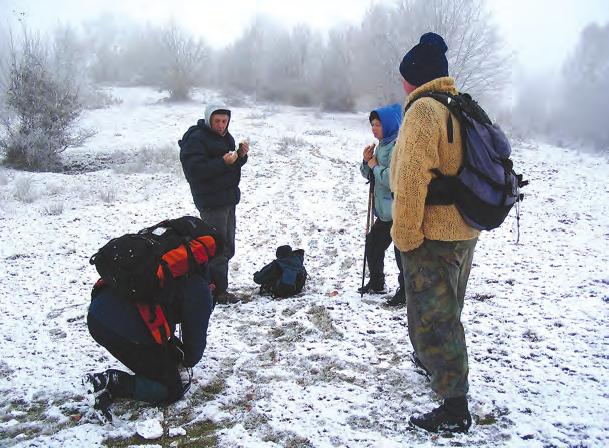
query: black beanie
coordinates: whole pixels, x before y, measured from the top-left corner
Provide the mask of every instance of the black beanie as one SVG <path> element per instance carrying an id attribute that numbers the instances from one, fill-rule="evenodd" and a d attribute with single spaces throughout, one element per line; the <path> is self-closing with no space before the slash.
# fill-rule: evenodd
<path id="1" fill-rule="evenodd" d="M 437 34 L 430 32 L 421 35 L 419 44 L 415 45 L 404 57 L 399 67 L 400 72 L 405 80 L 409 83 L 417 87 L 437 78 L 448 76 L 448 63 L 445 54 L 448 48 L 443 38 Z"/>

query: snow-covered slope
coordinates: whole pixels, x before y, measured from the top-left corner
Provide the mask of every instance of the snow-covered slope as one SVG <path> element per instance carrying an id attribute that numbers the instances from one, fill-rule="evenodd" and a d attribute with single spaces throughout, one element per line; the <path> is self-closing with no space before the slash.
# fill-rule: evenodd
<path id="1" fill-rule="evenodd" d="M 372 141 L 366 114 L 330 115 L 312 110 L 244 103 L 234 109 L 231 130 L 236 139 L 250 138 L 251 158 L 243 170 L 242 202 L 237 209 L 237 253 L 230 266 L 233 288 L 247 299 L 243 304 L 217 307 L 212 317 L 206 354 L 195 370 L 193 386 L 181 403 L 153 410 L 132 402 L 115 405 L 116 426 L 102 426 L 89 416 L 87 401 L 78 387 L 83 372 L 120 366 L 88 335 L 85 320 L 90 288 L 97 275 L 87 259 L 110 238 L 148 226 L 165 218 L 196 213 L 177 158 L 177 140 L 202 114 L 204 102 L 223 100 L 215 92 L 200 92 L 195 103 L 172 105 L 160 101 L 160 95 L 148 89 L 113 89 L 124 102 L 107 109 L 88 112 L 83 122 L 99 131 L 84 147 L 67 151 L 66 158 L 78 171 L 88 166 L 97 171 L 67 174 L 28 174 L 0 168 L 0 446 L 87 446 L 148 443 L 232 447 L 314 447 L 483 446 L 605 446 L 609 444 L 609 325 L 609 163 L 605 159 L 551 146 L 525 144 L 514 147 L 516 165 L 530 181 L 522 207 L 520 244 L 516 245 L 515 213 L 499 230 L 483 234 L 477 247 L 463 315 L 470 359 L 470 406 L 476 422 L 469 434 L 446 438 L 410 431 L 406 422 L 413 411 L 434 407 L 435 399 L 424 378 L 415 373 L 409 361 L 406 309 L 383 309 L 381 299 L 355 293 L 361 276 L 367 188 L 357 169 L 363 147 Z M 251 275 L 272 258 L 280 243 L 305 249 L 309 278 L 302 296 L 278 301 L 259 296 Z M 134 433 L 153 426 L 162 423 L 164 437 L 147 442 Z M 392 251 L 385 258 L 390 286 L 398 287 Z"/>

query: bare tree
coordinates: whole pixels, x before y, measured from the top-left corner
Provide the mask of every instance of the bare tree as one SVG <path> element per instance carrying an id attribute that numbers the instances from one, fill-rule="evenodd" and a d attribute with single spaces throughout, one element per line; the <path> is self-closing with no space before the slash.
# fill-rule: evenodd
<path id="1" fill-rule="evenodd" d="M 404 47 L 401 43 L 402 39 L 397 35 L 404 27 L 395 27 L 395 6 L 379 3 L 370 7 L 363 18 L 361 26 L 357 33 L 354 33 L 353 70 L 352 75 L 353 89 L 364 102 L 367 107 L 375 107 L 379 105 L 403 101 L 404 93 L 401 84 L 401 76 L 398 70 L 399 62 L 404 53 Z"/>
<path id="2" fill-rule="evenodd" d="M 571 57 L 564 62 L 562 91 L 569 91 L 568 95 L 555 95 L 562 100 L 556 113 L 556 125 L 553 134 L 571 140 L 577 140 L 609 152 L 609 129 L 607 125 L 607 114 L 609 110 L 609 94 L 605 84 L 609 78 L 609 22 L 603 26 L 592 24 L 586 27 L 582 32 L 578 43 Z"/>
<path id="3" fill-rule="evenodd" d="M 160 37 L 161 58 L 163 69 L 161 83 L 161 88 L 169 91 L 171 101 L 179 101 L 189 99 L 191 91 L 196 84 L 198 79 L 202 76 L 203 65 L 208 58 L 210 52 L 201 39 L 196 39 L 177 26 L 175 22 L 171 22 L 164 30 Z"/>
<path id="4" fill-rule="evenodd" d="M 355 103 L 351 80 L 352 68 L 352 52 L 349 44 L 353 30 L 340 31 L 336 30 L 330 33 L 328 45 L 322 57 L 322 62 L 318 80 L 317 92 L 319 92 L 321 101 L 321 105 L 324 110 L 331 111 L 349 112 L 354 110 Z"/>
<path id="5" fill-rule="evenodd" d="M 402 24 L 401 30 L 407 29 L 400 40 L 405 52 L 416 43 L 422 34 L 429 31 L 440 34 L 446 41 L 448 48 L 449 74 L 454 77 L 460 90 L 467 91 L 478 97 L 483 96 L 492 97 L 501 91 L 509 80 L 511 55 L 505 51 L 490 13 L 486 7 L 486 0 L 402 0 L 396 10 L 393 22 L 395 26 Z M 404 27 L 405 22 L 410 26 Z"/>

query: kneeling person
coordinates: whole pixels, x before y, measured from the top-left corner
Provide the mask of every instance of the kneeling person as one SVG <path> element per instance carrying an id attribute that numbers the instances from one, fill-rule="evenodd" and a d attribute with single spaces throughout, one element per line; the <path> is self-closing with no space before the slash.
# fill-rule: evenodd
<path id="1" fill-rule="evenodd" d="M 113 419 L 109 409 L 115 399 L 132 399 L 156 405 L 173 403 L 182 397 L 189 385 L 184 385 L 180 375 L 181 368 L 191 368 L 200 361 L 206 346 L 207 327 L 213 308 L 213 303 L 208 287 L 208 282 L 203 276 L 196 274 L 189 277 L 177 279 L 175 285 L 175 294 L 170 304 L 161 306 L 169 327 L 169 342 L 160 344 L 144 321 L 137 304 L 124 298 L 113 288 L 106 286 L 94 290 L 93 298 L 88 311 L 87 322 L 90 333 L 95 341 L 105 348 L 119 361 L 132 371 L 134 375 L 120 370 L 110 369 L 103 372 L 87 374 L 83 381 L 89 392 L 95 394 L 95 411 L 102 421 L 109 422 Z M 182 341 L 173 335 L 177 323 L 181 323 Z"/>

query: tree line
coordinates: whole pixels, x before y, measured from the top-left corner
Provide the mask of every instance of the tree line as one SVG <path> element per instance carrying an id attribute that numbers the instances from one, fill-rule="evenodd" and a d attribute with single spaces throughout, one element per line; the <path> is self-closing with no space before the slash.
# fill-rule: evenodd
<path id="1" fill-rule="evenodd" d="M 103 107 L 111 100 L 98 89 L 99 85 L 152 86 L 167 92 L 169 101 L 189 100 L 194 89 L 204 87 L 223 90 L 234 101 L 247 97 L 260 101 L 319 107 L 325 111 L 349 112 L 405 100 L 398 67 L 404 54 L 424 32 L 433 31 L 443 36 L 448 44 L 449 71 L 461 90 L 471 93 L 484 105 L 494 104 L 510 80 L 511 58 L 488 9 L 486 0 L 395 0 L 394 2 L 371 5 L 358 25 L 336 27 L 325 35 L 302 24 L 289 29 L 264 16 L 257 16 L 237 39 L 224 48 L 214 50 L 203 39 L 188 32 L 173 21 L 160 25 L 146 25 L 109 15 L 102 16 L 79 27 L 61 26 L 45 40 L 22 24 L 0 41 L 0 63 L 2 70 L 0 150 L 5 164 L 19 168 L 48 169 L 58 166 L 61 152 L 68 147 L 82 143 L 91 134 L 74 126 L 83 108 Z M 605 148 L 609 145 L 607 132 L 600 122 L 606 107 L 600 84 L 609 70 L 609 24 L 604 27 L 593 25 L 584 31 L 572 57 L 565 62 L 562 79 L 577 85 L 574 95 L 562 96 L 547 83 L 516 85 L 516 101 L 509 122 L 515 132 L 525 135 L 533 133 L 562 141 L 578 141 Z M 558 80 L 554 88 L 566 88 Z"/>

